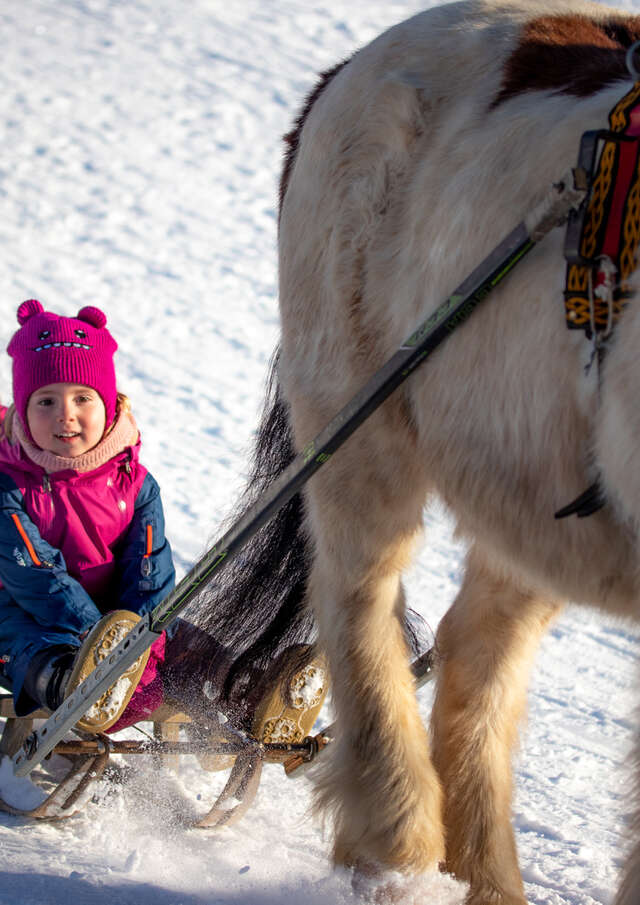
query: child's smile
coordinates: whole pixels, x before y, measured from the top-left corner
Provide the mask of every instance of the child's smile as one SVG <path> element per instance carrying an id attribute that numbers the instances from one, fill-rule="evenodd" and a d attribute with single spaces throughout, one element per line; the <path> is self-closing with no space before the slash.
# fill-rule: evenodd
<path id="1" fill-rule="evenodd" d="M 93 448 L 102 438 L 105 427 L 105 407 L 99 394 L 91 387 L 67 383 L 57 383 L 44 386 L 35 391 L 29 399 L 26 412 L 29 430 L 34 441 L 40 448 L 64 457 L 77 457 Z"/>

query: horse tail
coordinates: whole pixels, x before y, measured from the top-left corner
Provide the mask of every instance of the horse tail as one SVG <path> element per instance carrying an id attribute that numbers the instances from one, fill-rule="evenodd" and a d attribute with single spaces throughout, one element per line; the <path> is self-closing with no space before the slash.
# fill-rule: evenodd
<path id="1" fill-rule="evenodd" d="M 207 657 L 209 673 L 221 695 L 221 704 L 237 704 L 244 700 L 247 690 L 277 656 L 292 645 L 312 643 L 315 636 L 314 619 L 304 600 L 310 564 L 310 552 L 304 528 L 304 502 L 299 492 L 276 513 L 274 517 L 250 538 L 244 548 L 199 596 L 194 619 L 207 635 L 193 655 Z M 244 515 L 296 456 L 287 404 L 283 398 L 277 375 L 279 353 L 277 349 L 272 360 L 267 385 L 265 404 L 250 465 L 249 479 L 237 506 L 228 519 L 229 525 Z M 219 676 L 224 673 L 224 682 L 220 683 Z"/>

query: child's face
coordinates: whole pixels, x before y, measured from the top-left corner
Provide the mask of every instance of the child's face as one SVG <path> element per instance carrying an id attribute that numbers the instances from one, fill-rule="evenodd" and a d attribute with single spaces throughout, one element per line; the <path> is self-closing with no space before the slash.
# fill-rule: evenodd
<path id="1" fill-rule="evenodd" d="M 29 430 L 34 441 L 40 448 L 64 457 L 76 457 L 92 449 L 101 439 L 104 433 L 106 417 L 104 405 L 100 396 L 93 388 L 69 383 L 55 383 L 40 388 L 33 393 L 29 399 L 26 412 Z"/>

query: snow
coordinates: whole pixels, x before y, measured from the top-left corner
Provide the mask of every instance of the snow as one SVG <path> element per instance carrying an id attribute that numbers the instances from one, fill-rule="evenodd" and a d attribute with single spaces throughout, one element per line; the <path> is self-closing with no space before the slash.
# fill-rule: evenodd
<path id="1" fill-rule="evenodd" d="M 28 777 L 21 778 L 14 776 L 12 760 L 3 755 L 0 759 L 0 797 L 11 807 L 23 810 L 30 810 L 40 805 L 46 798 L 45 793 Z"/>
<path id="2" fill-rule="evenodd" d="M 84 718 L 95 727 L 96 722 L 104 719 L 105 712 L 112 714 L 111 718 L 113 721 L 113 715 L 119 712 L 122 706 L 122 702 L 126 697 L 132 686 L 131 680 L 127 676 L 122 676 L 108 689 L 107 693 L 87 710 Z M 148 714 L 151 711 L 143 711 Z"/>
<path id="3" fill-rule="evenodd" d="M 235 4 L 211 0 L 24 0 L 0 5 L 0 120 L 4 127 L 0 154 L 2 346 L 16 327 L 15 310 L 22 299 L 37 296 L 51 309 L 72 315 L 86 303 L 103 307 L 120 346 L 117 363 L 121 389 L 129 394 L 144 438 L 144 460 L 163 488 L 167 525 L 181 576 L 208 546 L 241 486 L 262 396 L 266 367 L 277 338 L 276 271 L 276 202 L 283 136 L 318 74 L 388 27 L 418 10 L 415 0 L 321 0 L 239 0 Z M 187 819 L 207 811 L 226 774 L 204 772 L 194 758 L 186 758 L 178 775 L 150 763 L 138 767 L 127 785 L 101 783 L 99 800 L 65 823 L 36 824 L 8 815 L 0 815 L 0 905 L 65 905 L 70 902 L 129 905 L 342 905 L 372 901 L 373 890 L 353 894 L 348 874 L 331 870 L 329 837 L 311 810 L 313 789 L 307 779 L 288 780 L 277 765 L 267 766 L 255 805 L 242 823 L 219 832 L 190 829 Z M 612 899 L 624 850 L 624 830 L 630 807 L 628 756 L 631 747 L 637 631 L 591 612 L 569 607 L 545 640 L 532 679 L 529 719 L 516 766 L 515 824 L 529 901 L 534 905 L 607 905 Z M 427 513 L 427 539 L 406 583 L 411 601 L 434 628 L 459 587 L 462 551 L 442 510 Z M 458 905 L 465 891 L 449 877 L 433 876 L 415 883 L 408 898 L 422 905 Z M 14 780 L 1 763 L 0 791 L 24 801 L 35 790 Z M 10 369 L 7 356 L 0 358 L 1 399 L 8 400 Z M 429 716 L 431 689 L 420 691 L 422 714 Z M 318 726 L 332 719 L 327 705 Z"/>
<path id="4" fill-rule="evenodd" d="M 295 703 L 297 707 L 305 709 L 318 703 L 324 688 L 327 677 L 325 671 L 317 667 L 313 667 L 305 672 L 304 679 L 295 688 Z"/>

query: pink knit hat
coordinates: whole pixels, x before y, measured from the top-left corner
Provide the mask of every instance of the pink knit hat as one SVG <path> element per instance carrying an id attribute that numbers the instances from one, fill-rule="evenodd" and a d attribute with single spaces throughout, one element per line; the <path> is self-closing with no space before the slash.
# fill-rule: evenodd
<path id="1" fill-rule="evenodd" d="M 62 382 L 75 383 L 94 388 L 102 398 L 106 413 L 106 428 L 111 424 L 115 416 L 117 395 L 113 356 L 118 346 L 106 327 L 107 318 L 100 309 L 90 306 L 81 309 L 76 318 L 60 316 L 46 311 L 38 300 L 30 299 L 19 305 L 17 319 L 21 326 L 11 339 L 6 352 L 13 358 L 13 397 L 17 412 L 29 437 L 26 413 L 28 401 L 32 393 L 44 385 Z"/>

